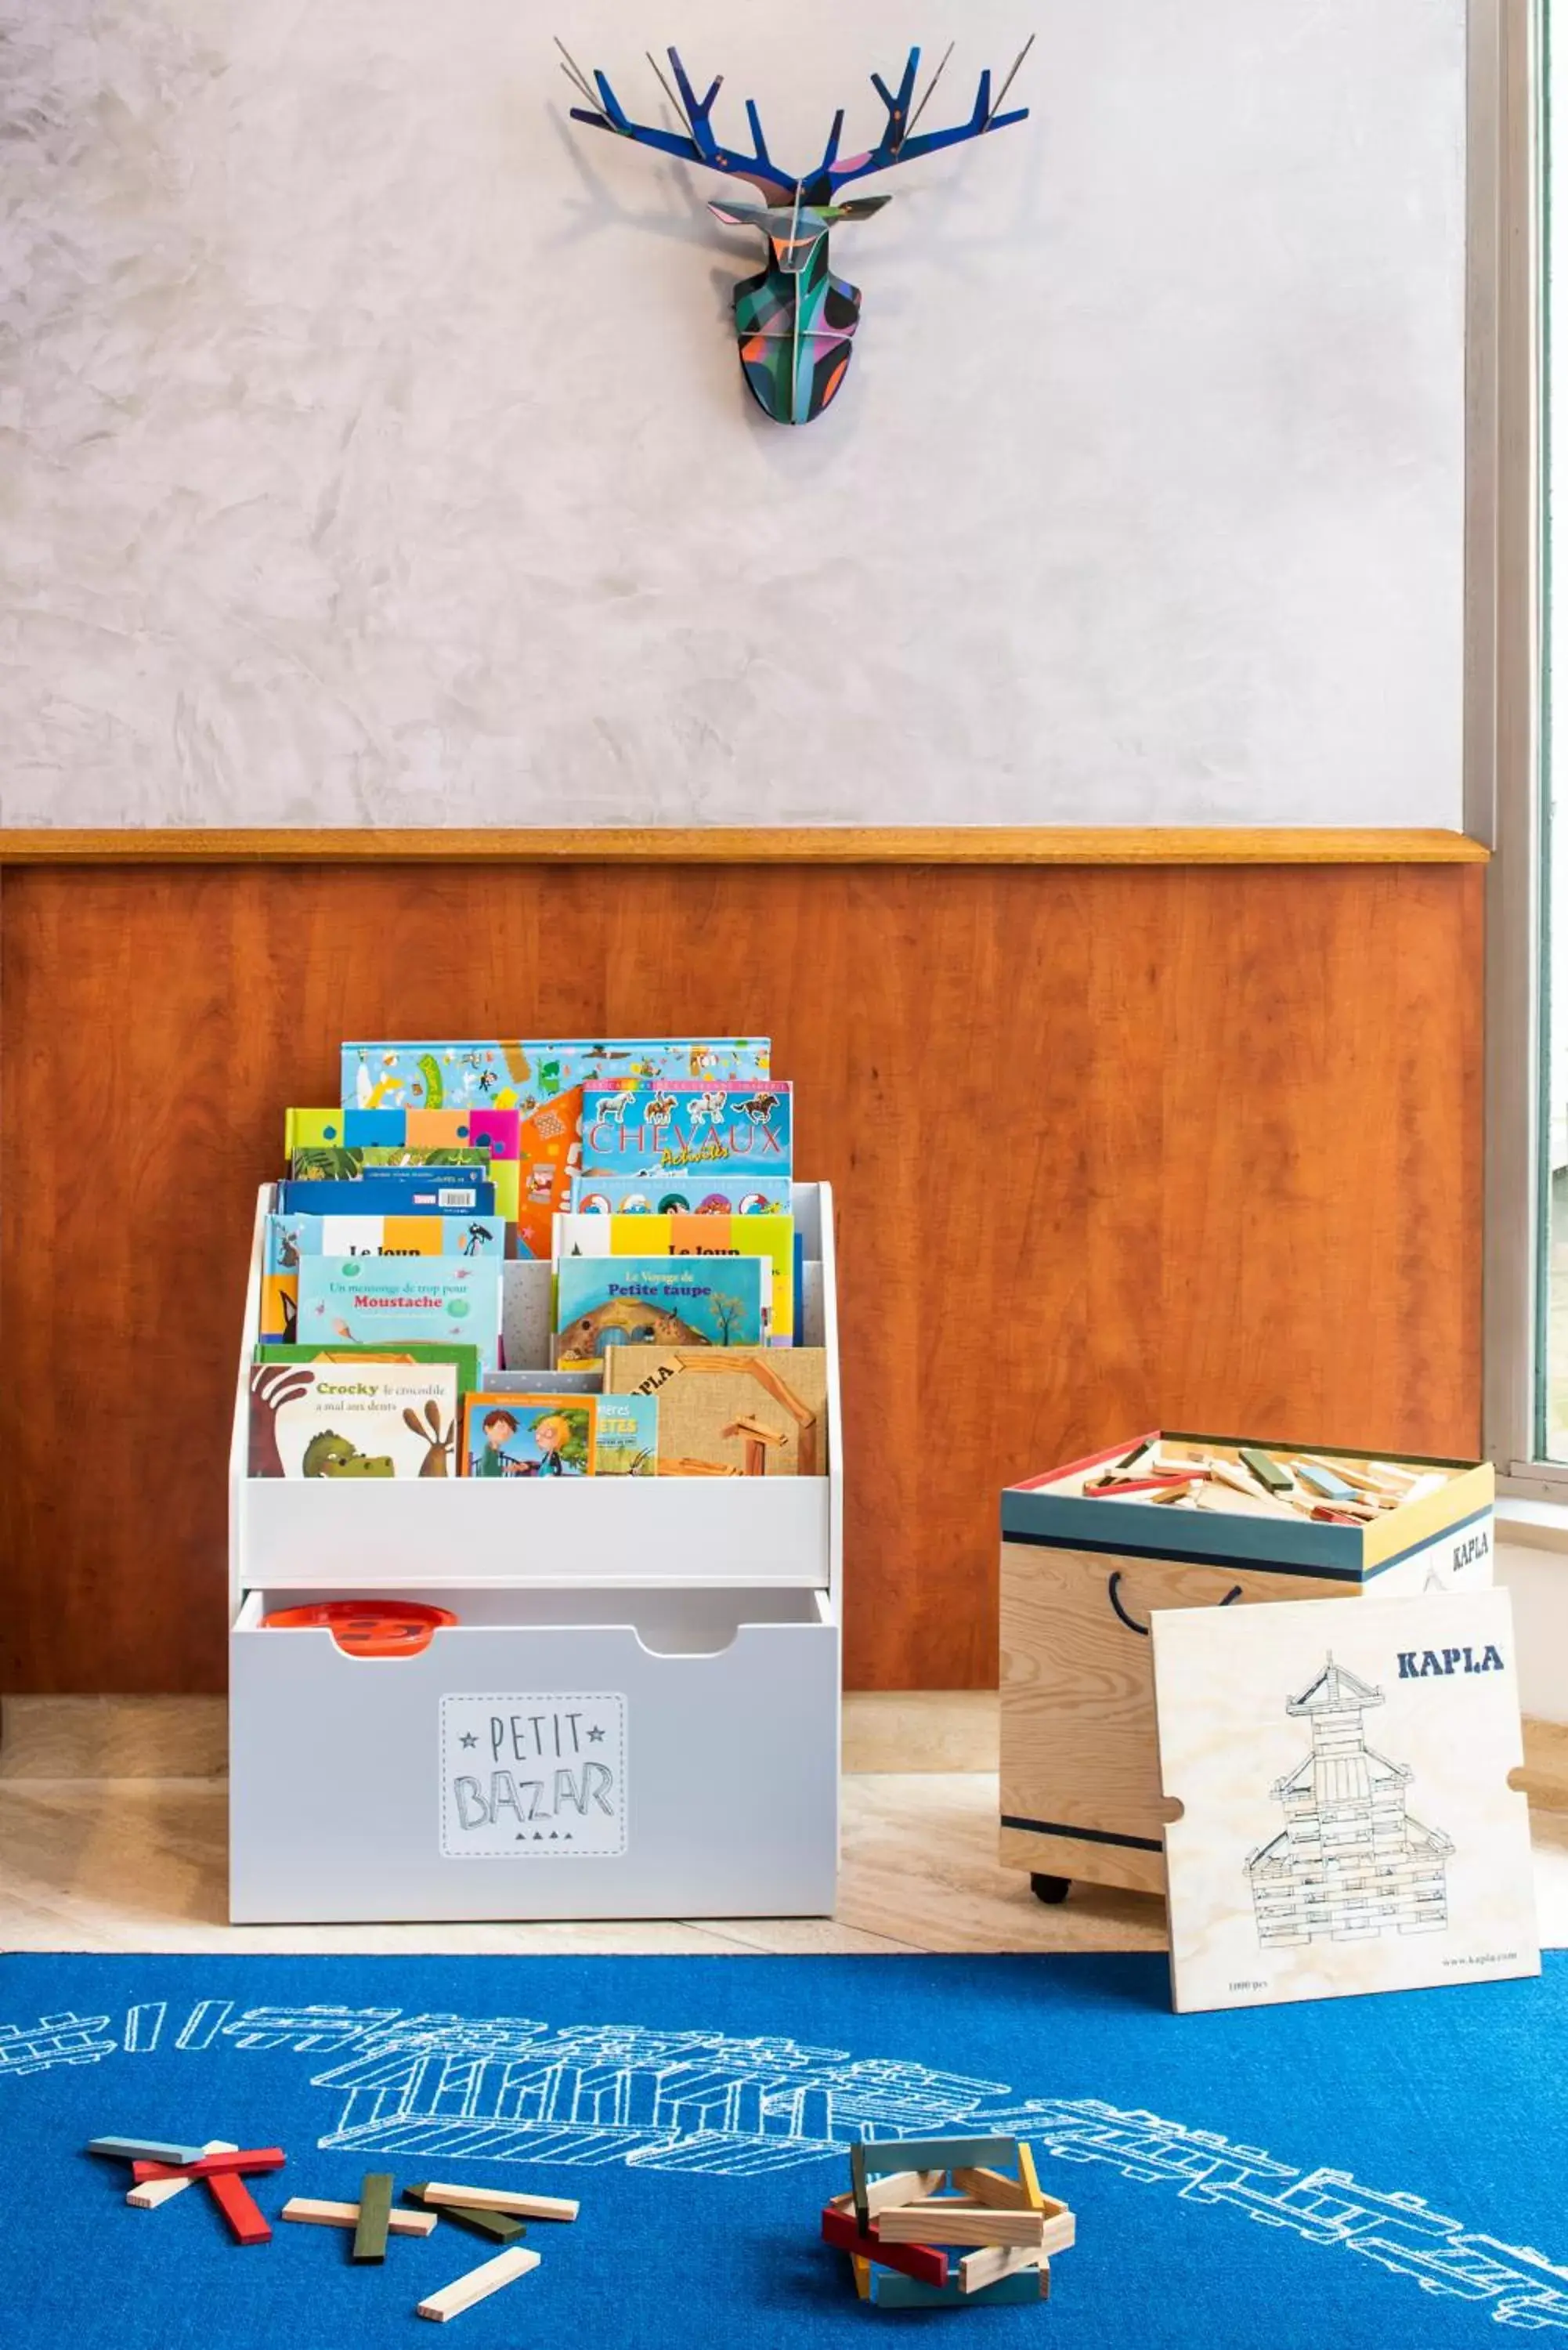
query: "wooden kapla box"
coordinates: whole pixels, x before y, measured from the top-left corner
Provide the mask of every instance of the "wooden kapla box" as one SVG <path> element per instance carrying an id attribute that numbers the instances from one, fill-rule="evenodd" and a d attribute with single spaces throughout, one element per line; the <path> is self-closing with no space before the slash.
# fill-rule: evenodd
<path id="1" fill-rule="evenodd" d="M 1042 1900 L 1063 1899 L 1074 1877 L 1160 1894 L 1165 1890 L 1164 1819 L 1147 1619 L 1158 1609 L 1481 1587 L 1492 1580 L 1494 1473 L 1490 1463 L 1381 1455 L 1154 1430 L 1003 1491 L 1001 1510 L 1001 1860 L 1028 1872 Z M 1091 1490 L 1142 1446 L 1158 1461 L 1199 1455 L 1236 1463 L 1244 1446 L 1265 1451 L 1282 1464 L 1306 1460 L 1357 1478 L 1383 1462 L 1410 1483 L 1410 1497 L 1363 1524 L 1258 1513 L 1238 1492 L 1234 1510 L 1157 1504 L 1148 1490 L 1125 1496 Z"/>

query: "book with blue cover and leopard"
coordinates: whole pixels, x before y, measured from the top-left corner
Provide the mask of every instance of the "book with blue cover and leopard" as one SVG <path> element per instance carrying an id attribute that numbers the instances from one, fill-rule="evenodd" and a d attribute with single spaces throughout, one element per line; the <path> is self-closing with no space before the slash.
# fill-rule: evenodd
<path id="1" fill-rule="evenodd" d="M 498 1361 L 501 1303 L 501 1262 L 495 1258 L 300 1256 L 296 1342 L 309 1345 L 337 1342 L 377 1346 L 407 1340 L 472 1344 L 478 1347 L 482 1365 L 492 1367 Z"/>
<path id="2" fill-rule="evenodd" d="M 716 1262 L 663 1257 L 579 1257 L 562 1260 L 556 1280 L 556 1367 L 564 1369 L 592 1367 L 616 1345 L 639 1343 L 676 1347 L 761 1345 L 765 1337 L 772 1279 L 771 1264 L 762 1257 L 727 1257 Z"/>

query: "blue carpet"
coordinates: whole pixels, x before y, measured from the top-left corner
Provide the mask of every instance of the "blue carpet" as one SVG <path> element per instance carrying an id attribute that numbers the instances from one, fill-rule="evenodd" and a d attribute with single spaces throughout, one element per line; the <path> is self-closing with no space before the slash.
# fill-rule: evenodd
<path id="1" fill-rule="evenodd" d="M 1499 2339 L 1494 2330 L 1568 2329 L 1568 1955 L 1549 1955 L 1542 1980 L 1181 2019 L 1168 2012 L 1164 1960 L 1140 1957 L 775 1959 L 0 1958 L 0 2336 L 8 2349 L 317 2350 L 423 2341 L 415 2301 L 487 2255 L 483 2242 L 443 2225 L 430 2241 L 394 2240 L 383 2269 L 352 2269 L 339 2231 L 282 2226 L 265 2248 L 234 2247 L 203 2189 L 150 2214 L 127 2209 L 123 2168 L 82 2151 L 99 2134 L 284 2145 L 288 2168 L 253 2185 L 269 2216 L 294 2192 L 349 2199 L 367 2168 L 579 2196 L 578 2223 L 529 2230 L 544 2266 L 456 2322 L 470 2350 L 556 2341 L 620 2350 L 672 2343 L 787 2349 L 929 2329 L 943 2340 L 1172 2350 L 1439 2350 Z M 1080 2244 L 1056 2261 L 1047 2306 L 893 2314 L 856 2301 L 846 2262 L 816 2240 L 820 2205 L 846 2184 L 849 2140 L 960 2129 L 1028 2135 L 1046 2185 L 1077 2210 Z"/>

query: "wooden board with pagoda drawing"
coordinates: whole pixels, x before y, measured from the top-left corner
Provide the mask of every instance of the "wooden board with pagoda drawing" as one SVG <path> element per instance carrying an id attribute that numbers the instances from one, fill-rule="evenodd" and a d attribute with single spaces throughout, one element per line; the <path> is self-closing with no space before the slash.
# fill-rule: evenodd
<path id="1" fill-rule="evenodd" d="M 1161 1775 L 1167 1805 L 1182 1807 L 1166 1827 L 1173 2005 L 1183 2012 L 1538 1974 L 1540 1961 L 1526 1797 L 1508 1783 L 1523 1761 L 1514 1635 L 1508 1592 L 1484 1591 L 1153 1613 L 1150 1621 Z"/>

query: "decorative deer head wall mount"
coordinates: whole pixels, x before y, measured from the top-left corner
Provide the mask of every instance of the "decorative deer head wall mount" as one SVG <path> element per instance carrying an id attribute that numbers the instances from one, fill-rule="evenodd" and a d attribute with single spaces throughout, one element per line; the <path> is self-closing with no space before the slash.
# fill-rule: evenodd
<path id="1" fill-rule="evenodd" d="M 766 415 L 781 422 L 802 425 L 819 416 L 841 388 L 849 362 L 862 300 L 858 288 L 830 274 L 827 235 L 838 223 L 867 218 L 890 200 L 883 195 L 837 200 L 846 183 L 1026 120 L 1028 108 L 1000 110 L 1034 38 L 1031 35 L 992 100 L 989 68 L 981 73 L 973 112 L 964 123 L 917 135 L 915 128 L 952 53 L 950 43 L 918 105 L 914 97 L 921 51 L 912 47 L 897 90 L 870 77 L 888 116 L 883 138 L 871 151 L 841 159 L 838 152 L 845 115 L 836 111 L 822 161 L 809 173 L 793 174 L 774 162 L 767 150 L 756 105 L 745 100 L 753 152 L 731 150 L 717 143 L 711 122 L 722 76 L 699 99 L 674 48 L 668 50 L 674 88 L 649 53 L 648 60 L 685 127 L 684 133 L 631 121 L 601 71 L 590 81 L 557 38 L 567 77 L 589 105 L 571 108 L 573 119 L 753 184 L 762 192 L 763 203 L 711 202 L 710 208 L 722 224 L 759 228 L 769 242 L 769 265 L 737 284 L 734 293 L 736 335 L 745 381 Z"/>

